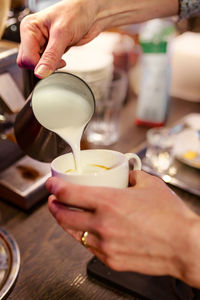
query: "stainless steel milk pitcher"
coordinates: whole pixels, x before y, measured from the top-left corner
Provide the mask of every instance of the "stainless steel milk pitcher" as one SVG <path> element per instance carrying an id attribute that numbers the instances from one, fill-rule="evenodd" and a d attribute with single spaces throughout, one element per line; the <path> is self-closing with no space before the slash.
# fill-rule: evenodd
<path id="1" fill-rule="evenodd" d="M 71 147 L 65 142 L 55 133 L 43 127 L 37 120 L 33 112 L 32 107 L 32 97 L 37 86 L 37 93 L 40 88 L 55 85 L 59 86 L 64 85 L 65 89 L 72 91 L 78 95 L 85 97 L 89 102 L 92 107 L 94 113 L 95 109 L 95 101 L 93 93 L 87 83 L 77 76 L 70 73 L 62 72 L 55 72 L 48 77 L 39 81 L 36 85 L 31 94 L 26 101 L 24 106 L 17 116 L 14 125 L 14 129 L 16 140 L 23 152 L 34 159 L 44 162 L 51 162 L 53 159 L 62 154 L 71 151 Z"/>

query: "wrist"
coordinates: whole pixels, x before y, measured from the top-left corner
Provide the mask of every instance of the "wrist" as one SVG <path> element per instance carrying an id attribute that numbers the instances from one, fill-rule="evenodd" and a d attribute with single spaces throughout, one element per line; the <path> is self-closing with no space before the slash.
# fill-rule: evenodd
<path id="1" fill-rule="evenodd" d="M 189 0 L 179 0 L 179 13 L 180 19 L 183 19 L 198 15 L 199 15 L 200 8 L 200 4 L 198 0 L 191 1 Z"/>
<path id="2" fill-rule="evenodd" d="M 200 232 L 200 219 L 197 215 L 193 215 L 193 217 L 183 219 L 181 226 L 176 227 L 176 233 L 174 236 L 175 253 L 175 257 L 174 270 L 170 273 L 174 276 L 182 280 L 192 286 L 199 288 L 200 286 L 200 238 L 199 240 Z"/>
<path id="3" fill-rule="evenodd" d="M 183 280 L 184 280 L 191 285 L 195 287 L 200 288 L 200 238 L 199 240 L 200 232 L 200 219 L 198 216 L 195 221 L 194 220 L 190 226 L 188 234 L 188 243 L 186 243 L 187 249 L 187 253 L 184 260 L 185 264 L 185 271 Z"/>

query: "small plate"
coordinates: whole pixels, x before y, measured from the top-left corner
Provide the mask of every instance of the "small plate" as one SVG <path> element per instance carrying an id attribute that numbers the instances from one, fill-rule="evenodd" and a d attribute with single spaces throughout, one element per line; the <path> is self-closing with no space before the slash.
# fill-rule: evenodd
<path id="1" fill-rule="evenodd" d="M 11 291 L 17 278 L 20 266 L 20 255 L 18 246 L 16 242 L 12 236 L 8 234 L 8 233 L 5 229 L 0 227 L 0 300 L 4 300 Z"/>
<path id="2" fill-rule="evenodd" d="M 194 160 L 191 160 L 185 159 L 181 157 L 177 156 L 176 157 L 177 159 L 183 163 L 188 165 L 189 166 L 199 169 L 200 169 L 200 157 L 199 153 L 196 160 L 192 159 Z"/>
<path id="3" fill-rule="evenodd" d="M 174 154 L 175 158 L 182 162 L 192 167 L 194 167 L 200 169 L 200 138 L 198 138 L 198 136 L 197 132 L 193 129 L 188 128 L 183 131 L 177 135 L 174 144 Z"/>

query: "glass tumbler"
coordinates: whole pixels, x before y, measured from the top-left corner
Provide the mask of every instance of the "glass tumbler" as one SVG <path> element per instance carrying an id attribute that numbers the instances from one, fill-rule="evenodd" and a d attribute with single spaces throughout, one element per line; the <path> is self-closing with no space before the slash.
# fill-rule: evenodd
<path id="1" fill-rule="evenodd" d="M 121 69 L 115 69 L 113 78 L 110 84 L 109 83 L 108 93 L 102 97 L 96 100 L 96 109 L 95 113 L 93 117 L 88 125 L 86 132 L 87 140 L 94 145 L 107 146 L 114 144 L 118 140 L 119 134 L 120 113 L 126 96 L 127 90 L 127 76 L 125 72 Z"/>
<path id="2" fill-rule="evenodd" d="M 173 161 L 173 145 L 174 137 L 167 128 L 153 128 L 147 131 L 147 144 L 146 159 L 146 163 L 153 169 L 159 172 L 160 173 L 162 173 L 168 170 Z"/>

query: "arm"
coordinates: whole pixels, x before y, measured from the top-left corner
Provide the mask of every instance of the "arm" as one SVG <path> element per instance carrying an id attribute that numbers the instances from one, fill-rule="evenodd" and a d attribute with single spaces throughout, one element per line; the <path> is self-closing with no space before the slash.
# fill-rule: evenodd
<path id="1" fill-rule="evenodd" d="M 47 182 L 46 187 L 52 194 L 49 199 L 49 208 L 51 212 L 63 229 L 80 242 L 81 236 L 84 231 L 88 231 L 87 242 L 90 251 L 111 268 L 120 271 L 134 271 L 152 275 L 171 275 L 178 278 L 195 287 L 200 287 L 200 243 L 199 239 L 200 223 L 200 218 L 188 208 L 180 198 L 168 188 L 166 184 L 156 177 L 147 174 L 141 171 L 136 171 L 130 173 L 130 180 L 132 187 L 125 189 L 102 188 L 81 186 L 65 183 L 56 178 L 50 178 Z M 84 209 L 83 211 L 71 210 L 68 206 L 74 206 Z"/>
<path id="2" fill-rule="evenodd" d="M 20 66 L 35 69 L 35 74 L 40 78 L 46 77 L 58 68 L 63 67 L 64 63 L 61 59 L 62 55 L 69 47 L 86 43 L 95 37 L 104 30 L 114 26 L 119 26 L 124 24 L 137 23 L 145 21 L 152 18 L 174 15 L 178 13 L 178 0 L 162 0 L 162 5 L 160 5 L 160 0 L 96 0 L 64 0 L 42 11 L 28 16 L 24 18 L 21 24 L 21 43 L 17 61 Z"/>
<path id="3" fill-rule="evenodd" d="M 200 1 L 198 0 L 192 0 L 194 1 L 188 0 L 179 0 L 180 2 L 180 19 L 188 18 L 192 16 L 198 15 L 200 12 Z"/>

